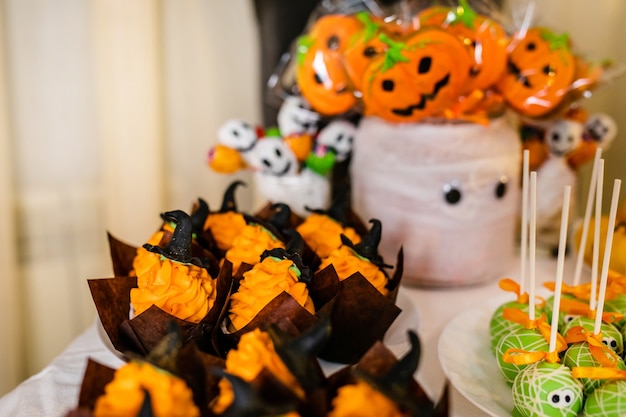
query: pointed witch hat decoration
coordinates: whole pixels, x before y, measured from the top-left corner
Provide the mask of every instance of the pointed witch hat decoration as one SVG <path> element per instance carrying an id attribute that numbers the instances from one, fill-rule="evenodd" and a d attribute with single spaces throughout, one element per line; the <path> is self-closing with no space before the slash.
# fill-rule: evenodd
<path id="1" fill-rule="evenodd" d="M 305 390 L 309 391 L 319 388 L 323 385 L 325 378 L 319 364 L 315 359 L 320 350 L 329 339 L 331 332 L 331 327 L 329 317 L 323 317 L 314 325 L 305 331 L 296 336 L 292 336 L 274 324 L 269 325 L 267 331 L 271 338 L 274 345 L 274 349 L 285 365 L 299 382 Z"/>
<path id="2" fill-rule="evenodd" d="M 237 205 L 234 196 L 236 189 L 240 186 L 247 186 L 246 182 L 240 181 L 234 181 L 229 185 L 224 194 L 222 203 L 221 207 L 219 211 L 220 213 L 224 213 L 228 211 L 237 211 Z"/>
<path id="3" fill-rule="evenodd" d="M 416 382 L 413 376 L 417 369 L 421 354 L 421 348 L 418 336 L 414 331 L 408 330 L 408 334 L 411 347 L 409 351 L 399 360 L 385 372 L 379 375 L 375 375 L 365 372 L 358 367 L 354 367 L 353 371 L 356 377 L 364 381 L 400 406 L 404 410 L 409 413 L 410 416 L 419 417 L 447 415 L 446 404 L 439 404 L 437 407 L 432 400 L 430 400 L 423 390 Z M 445 395 L 442 400 L 447 401 Z"/>
<path id="4" fill-rule="evenodd" d="M 265 250 L 261 256 L 261 261 L 267 257 L 273 257 L 279 259 L 290 259 L 298 270 L 298 281 L 308 284 L 311 282 L 312 277 L 311 268 L 303 262 L 302 257 L 306 249 L 304 241 L 299 233 L 292 229 L 284 229 L 283 234 L 289 238 L 285 248 L 276 248 L 269 250 Z"/>
<path id="5" fill-rule="evenodd" d="M 355 251 L 359 255 L 369 260 L 380 268 L 390 268 L 393 266 L 385 264 L 383 259 L 377 250 L 381 239 L 382 227 L 381 221 L 377 219 L 369 219 L 372 226 L 368 232 L 363 236 L 361 242 L 355 245 L 349 238 L 342 234 L 341 239 L 342 243 Z"/>
<path id="6" fill-rule="evenodd" d="M 210 212 L 209 206 L 207 202 L 199 197 L 196 205 L 190 216 L 191 217 L 192 229 L 194 233 L 198 236 L 202 233 L 205 222 Z"/>
<path id="7" fill-rule="evenodd" d="M 200 267 L 207 267 L 206 261 L 192 256 L 191 252 L 193 236 L 193 230 L 191 217 L 182 210 L 174 210 L 176 211 L 165 212 L 162 216 L 165 221 L 171 222 L 176 224 L 173 234 L 169 243 L 162 247 L 146 243 L 143 246 L 146 250 L 163 256 L 173 261 L 189 264 L 193 264 Z"/>

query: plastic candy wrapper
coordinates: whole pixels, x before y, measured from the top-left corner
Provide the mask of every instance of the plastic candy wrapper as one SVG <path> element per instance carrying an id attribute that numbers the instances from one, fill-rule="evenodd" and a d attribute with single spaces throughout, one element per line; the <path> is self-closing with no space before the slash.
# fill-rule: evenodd
<path id="1" fill-rule="evenodd" d="M 624 71 L 608 61 L 593 62 L 578 52 L 568 35 L 533 23 L 534 2 L 516 4 L 516 9 L 507 14 L 490 2 L 461 0 L 454 2 L 399 1 L 386 6 L 371 0 L 353 1 L 322 2 L 303 33 L 296 41 L 269 82 L 271 94 L 282 99 L 286 96 L 300 95 L 321 115 L 331 117 L 348 114 L 375 116 L 397 123 L 428 121 L 435 119 L 456 120 L 485 123 L 509 109 L 526 118 L 553 118 L 566 113 L 571 106 Z M 515 17 L 520 14 L 523 18 L 517 23 Z"/>

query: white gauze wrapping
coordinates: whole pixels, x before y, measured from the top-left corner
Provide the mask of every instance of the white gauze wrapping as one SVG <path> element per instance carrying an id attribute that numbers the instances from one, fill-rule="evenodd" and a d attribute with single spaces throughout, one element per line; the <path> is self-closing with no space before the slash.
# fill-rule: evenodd
<path id="1" fill-rule="evenodd" d="M 515 249 L 515 231 L 520 199 L 521 142 L 514 128 L 504 119 L 493 120 L 488 126 L 468 123 L 430 124 L 423 123 L 407 124 L 389 123 L 377 118 L 369 117 L 362 120 L 357 131 L 351 168 L 354 210 L 366 221 L 377 217 L 382 223 L 382 237 L 380 252 L 387 263 L 394 263 L 399 247 L 403 247 L 405 257 L 403 282 L 429 286 L 450 286 L 474 284 L 497 278 L 511 266 Z M 443 192 L 447 184 L 456 186 L 463 194 L 458 204 L 447 203 Z M 501 199 L 496 197 L 496 187 L 503 176 L 508 178 L 507 191 Z"/>

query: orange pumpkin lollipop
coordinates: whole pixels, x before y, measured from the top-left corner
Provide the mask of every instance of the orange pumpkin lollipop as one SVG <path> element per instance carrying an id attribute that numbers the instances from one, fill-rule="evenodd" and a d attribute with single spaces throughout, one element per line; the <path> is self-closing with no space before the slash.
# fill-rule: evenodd
<path id="1" fill-rule="evenodd" d="M 298 38 L 297 53 L 296 80 L 302 96 L 309 102 L 316 112 L 326 115 L 334 115 L 347 112 L 358 103 L 351 89 L 349 81 L 343 62 L 343 53 L 348 45 L 351 37 L 361 28 L 361 23 L 352 15 L 333 14 L 321 17 L 311 28 L 308 34 Z"/>
<path id="2" fill-rule="evenodd" d="M 472 61 L 468 79 L 462 92 L 467 93 L 477 90 L 486 90 L 498 81 L 506 67 L 508 39 L 503 28 L 496 22 L 483 15 L 477 14 L 470 6 L 466 0 L 459 0 L 459 7 L 453 8 L 436 6 L 424 10 L 419 14 L 421 26 L 437 26 L 458 37 L 469 50 Z"/>
<path id="3" fill-rule="evenodd" d="M 437 28 L 429 28 L 417 32 L 404 42 L 397 42 L 383 35 L 380 37 L 390 46 L 385 55 L 376 58 L 367 69 L 364 76 L 365 83 L 363 93 L 364 110 L 366 115 L 374 115 L 393 122 L 415 122 L 430 116 L 439 115 L 447 108 L 456 102 L 463 86 L 468 77 L 471 61 L 469 54 L 458 38 Z"/>
<path id="4" fill-rule="evenodd" d="M 523 37 L 515 39 L 510 44 L 507 70 L 497 84 L 497 88 L 511 107 L 520 113 L 532 117 L 542 117 L 558 106 L 571 88 L 575 76 L 576 68 L 575 58 L 570 49 L 569 38 L 567 34 L 558 35 L 548 29 L 539 27 L 529 29 Z"/>

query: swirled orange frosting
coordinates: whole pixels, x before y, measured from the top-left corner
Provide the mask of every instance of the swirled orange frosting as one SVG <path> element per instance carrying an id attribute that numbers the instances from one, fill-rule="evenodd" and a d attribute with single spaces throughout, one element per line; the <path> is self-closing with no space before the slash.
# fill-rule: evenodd
<path id="1" fill-rule="evenodd" d="M 285 365 L 275 351 L 272 340 L 268 334 L 257 328 L 242 335 L 236 349 L 231 349 L 226 356 L 225 367 L 226 372 L 239 377 L 248 382 L 253 381 L 264 368 L 270 372 L 287 387 L 291 388 L 298 396 L 303 397 L 304 393 L 298 382 Z M 219 383 L 220 392 L 212 406 L 213 411 L 218 414 L 223 412 L 233 401 L 234 395 L 230 382 L 224 378 Z"/>
<path id="2" fill-rule="evenodd" d="M 151 253 L 141 246 L 137 248 L 135 257 L 133 260 L 133 269 L 129 275 L 132 276 L 137 276 L 137 270 L 144 270 L 150 267 L 154 262 L 153 257 L 149 256 Z M 156 246 L 160 243 L 163 238 L 164 234 L 164 230 L 159 230 L 151 236 L 147 243 L 151 245 Z"/>
<path id="3" fill-rule="evenodd" d="M 337 395 L 332 402 L 333 410 L 327 415 L 330 417 L 400 417 L 408 416 L 408 414 L 402 413 L 392 401 L 381 393 L 373 388 L 365 382 L 359 381 L 355 384 L 345 385 L 339 388 Z"/>
<path id="4" fill-rule="evenodd" d="M 211 213 L 207 218 L 204 225 L 204 230 L 209 230 L 214 238 L 219 249 L 225 251 L 232 247 L 234 239 L 241 233 L 242 229 L 246 226 L 246 222 L 242 214 L 234 211 L 228 211 L 223 213 Z"/>
<path id="5" fill-rule="evenodd" d="M 204 318 L 213 305 L 217 294 L 214 280 L 210 277 L 206 269 L 189 264 L 184 264 L 172 261 L 157 254 L 149 252 L 143 264 L 144 268 L 137 270 L 137 282 L 138 288 L 131 289 L 130 299 L 136 315 L 140 314 L 154 304 L 168 313 L 180 319 L 197 323 Z"/>
<path id="6" fill-rule="evenodd" d="M 330 255 L 332 251 L 338 248 L 342 245 L 340 235 L 343 234 L 351 240 L 355 244 L 360 242 L 361 238 L 352 227 L 344 227 L 338 222 L 332 218 L 324 214 L 312 213 L 308 218 L 295 229 L 301 235 L 304 240 L 317 254 L 322 259 Z"/>
<path id="7" fill-rule="evenodd" d="M 266 229 L 260 225 L 256 224 L 249 224 L 244 227 L 239 235 L 234 239 L 232 247 L 226 252 L 225 256 L 233 265 L 233 272 L 236 272 L 242 263 L 254 265 L 260 262 L 260 257 L 265 250 L 270 250 L 276 248 L 285 248 L 284 243 L 277 238 Z"/>
<path id="8" fill-rule="evenodd" d="M 302 306 L 312 314 L 316 313 L 313 302 L 309 295 L 308 288 L 304 282 L 299 282 L 299 273 L 291 260 L 281 260 L 271 257 L 266 257 L 263 261 L 257 264 L 250 270 L 243 274 L 238 291 L 231 296 L 229 315 L 230 321 L 234 330 L 239 330 L 249 323 L 266 305 L 283 291 L 289 294 Z"/>
<path id="9" fill-rule="evenodd" d="M 119 368 L 115 373 L 114 378 L 105 388 L 105 393 L 97 399 L 93 413 L 94 417 L 107 417 L 111 416 L 124 417 L 133 417 L 137 416 L 144 400 L 144 390 L 150 392 L 153 415 L 157 417 L 195 417 L 200 415 L 199 408 L 193 403 L 193 393 L 183 380 L 166 371 L 157 368 L 147 363 L 132 361 Z"/>
<path id="10" fill-rule="evenodd" d="M 340 280 L 344 280 L 356 272 L 360 272 L 381 294 L 385 295 L 389 292 L 386 287 L 388 280 L 379 267 L 365 258 L 358 255 L 349 247 L 344 245 L 331 253 L 331 255 L 323 259 L 318 270 L 322 270 L 332 263 Z"/>

